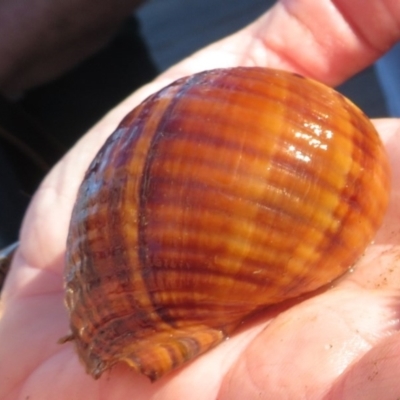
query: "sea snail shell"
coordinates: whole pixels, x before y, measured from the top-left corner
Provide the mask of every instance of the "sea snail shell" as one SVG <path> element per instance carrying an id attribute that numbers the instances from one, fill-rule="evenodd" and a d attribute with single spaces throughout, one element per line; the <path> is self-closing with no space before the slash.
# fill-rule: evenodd
<path id="1" fill-rule="evenodd" d="M 123 362 L 154 380 L 216 345 L 233 332 L 245 317 L 262 308 L 316 289 L 338 277 L 351 267 L 370 242 L 382 220 L 388 202 L 389 170 L 386 155 L 378 135 L 364 114 L 340 94 L 316 82 L 291 73 L 261 68 L 233 68 L 208 71 L 181 79 L 151 96 L 127 115 L 90 165 L 80 189 L 73 212 L 68 239 L 65 277 L 67 306 L 70 316 L 71 338 L 88 372 L 96 378 L 117 362 Z"/>

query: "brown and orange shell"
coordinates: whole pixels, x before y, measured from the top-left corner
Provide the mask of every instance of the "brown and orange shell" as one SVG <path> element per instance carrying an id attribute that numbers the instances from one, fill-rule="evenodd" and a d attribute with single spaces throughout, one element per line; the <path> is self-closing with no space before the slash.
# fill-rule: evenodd
<path id="1" fill-rule="evenodd" d="M 348 100 L 332 89 L 296 74 L 261 68 L 233 68 L 208 71 L 178 80 L 150 97 L 128 114 L 97 155 L 86 173 L 73 212 L 68 239 L 65 275 L 66 302 L 70 317 L 71 338 L 88 372 L 96 378 L 117 362 L 123 362 L 154 380 L 213 347 L 233 332 L 244 319 L 256 311 L 314 290 L 327 284 L 347 271 L 362 254 L 380 225 L 388 202 L 389 184 L 388 162 L 380 138 L 366 116 Z"/>

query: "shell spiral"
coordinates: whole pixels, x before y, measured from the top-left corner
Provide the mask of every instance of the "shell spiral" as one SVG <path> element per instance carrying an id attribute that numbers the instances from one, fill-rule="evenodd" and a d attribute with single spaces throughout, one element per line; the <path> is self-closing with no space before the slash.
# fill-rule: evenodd
<path id="1" fill-rule="evenodd" d="M 260 68 L 233 68 L 208 71 L 178 80 L 151 96 L 127 115 L 99 152 L 90 166 L 81 185 L 73 212 L 69 231 L 65 274 L 66 302 L 70 317 L 71 337 L 88 372 L 96 378 L 117 362 L 123 362 L 154 380 L 221 342 L 249 315 L 260 309 L 314 290 L 330 282 L 348 270 L 365 250 L 380 225 L 388 202 L 389 168 L 384 148 L 371 123 L 359 109 L 337 92 L 321 84 L 292 73 Z"/>

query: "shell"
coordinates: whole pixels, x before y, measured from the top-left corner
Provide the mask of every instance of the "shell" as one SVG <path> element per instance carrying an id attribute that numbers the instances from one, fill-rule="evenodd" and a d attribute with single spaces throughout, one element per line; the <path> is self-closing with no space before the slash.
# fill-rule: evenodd
<path id="1" fill-rule="evenodd" d="M 123 362 L 154 380 L 220 343 L 247 317 L 258 310 L 322 287 L 347 271 L 362 254 L 380 225 L 388 202 L 389 182 L 388 162 L 381 142 L 371 123 L 361 111 L 339 93 L 321 84 L 292 73 L 260 68 L 233 68 L 208 71 L 178 80 L 150 97 L 128 114 L 94 159 L 81 185 L 71 220 L 65 274 L 67 307 L 70 315 L 71 338 L 88 372 L 96 378 L 117 362 Z"/>

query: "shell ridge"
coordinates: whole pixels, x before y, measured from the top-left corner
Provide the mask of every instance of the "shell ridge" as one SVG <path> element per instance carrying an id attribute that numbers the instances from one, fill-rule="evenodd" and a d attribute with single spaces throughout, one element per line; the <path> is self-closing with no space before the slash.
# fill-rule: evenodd
<path id="1" fill-rule="evenodd" d="M 142 179 L 139 185 L 139 207 L 140 213 L 138 227 L 138 235 L 139 257 L 143 279 L 148 289 L 149 289 L 148 276 L 149 271 L 148 271 L 143 267 L 147 264 L 149 257 L 146 236 L 147 217 L 146 208 L 146 204 L 150 183 L 149 178 L 153 160 L 156 152 L 156 148 L 162 139 L 164 134 L 164 128 L 175 107 L 182 97 L 185 94 L 195 85 L 203 79 L 203 77 L 201 73 L 186 80 L 179 89 L 172 100 L 169 103 L 150 142 L 148 156 L 143 167 Z M 149 297 L 154 308 L 157 310 L 157 305 L 154 301 L 152 291 L 148 290 Z"/>

